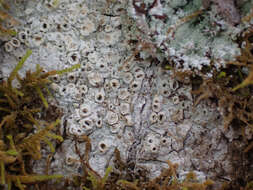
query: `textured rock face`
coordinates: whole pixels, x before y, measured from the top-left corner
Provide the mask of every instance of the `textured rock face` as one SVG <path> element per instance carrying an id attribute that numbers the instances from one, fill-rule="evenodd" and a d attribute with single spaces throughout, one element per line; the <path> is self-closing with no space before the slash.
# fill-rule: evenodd
<path id="1" fill-rule="evenodd" d="M 59 76 L 53 77 L 51 87 L 60 106 L 65 109 L 61 131 L 65 140 L 55 153 L 51 168 L 51 173 L 61 173 L 67 176 L 79 172 L 80 163 L 79 158 L 75 151 L 73 136 L 87 135 L 91 138 L 92 148 L 90 155 L 90 163 L 92 168 L 99 173 L 103 174 L 107 166 L 113 164 L 111 158 L 116 147 L 120 150 L 123 160 L 134 165 L 133 170 L 144 167 L 150 171 L 153 177 L 157 176 L 168 160 L 179 164 L 179 176 L 184 176 L 185 172 L 195 170 L 201 179 L 218 176 L 230 180 L 233 169 L 229 151 L 229 142 L 237 138 L 233 134 L 225 137 L 221 118 L 216 105 L 210 101 L 204 101 L 193 107 L 194 99 L 191 94 L 192 89 L 187 80 L 179 81 L 174 78 L 172 71 L 164 71 L 157 60 L 145 59 L 154 54 L 161 61 L 169 56 L 178 69 L 201 69 L 204 65 L 209 66 L 212 59 L 216 60 L 215 67 L 220 68 L 227 60 L 231 60 L 239 53 L 239 49 L 232 39 L 246 26 L 233 26 L 220 17 L 217 10 L 217 4 L 213 4 L 210 10 L 197 14 L 188 22 L 181 20 L 187 16 L 202 8 L 201 0 L 185 1 L 140 0 L 118 1 L 74 1 L 70 0 L 52 1 L 27 1 L 15 8 L 16 16 L 22 20 L 19 26 L 14 26 L 18 32 L 17 36 L 9 40 L 3 39 L 5 44 L 2 48 L 1 74 L 4 79 L 14 67 L 16 62 L 24 53 L 26 48 L 33 49 L 33 54 L 28 60 L 25 68 L 34 69 L 36 63 L 48 70 L 65 68 L 78 63 L 82 64 L 80 69 L 65 76 Z M 153 45 L 153 49 L 146 51 L 141 51 L 139 58 L 131 56 L 135 47 L 129 42 L 139 38 Z M 42 173 L 46 162 L 35 162 L 34 171 Z M 85 142 L 79 142 L 78 146 L 83 153 Z M 242 13 L 246 9 L 244 5 L 253 1 L 246 1 L 241 6 Z M 45 150 L 45 159 L 49 150 Z"/>

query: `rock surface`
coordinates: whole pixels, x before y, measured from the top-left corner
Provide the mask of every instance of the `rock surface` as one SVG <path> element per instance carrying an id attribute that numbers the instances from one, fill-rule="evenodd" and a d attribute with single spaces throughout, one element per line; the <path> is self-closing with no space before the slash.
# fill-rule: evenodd
<path id="1" fill-rule="evenodd" d="M 222 180 L 230 180 L 234 170 L 231 158 L 230 142 L 237 139 L 235 135 L 224 132 L 222 120 L 217 107 L 211 100 L 202 101 L 197 106 L 193 105 L 195 100 L 191 93 L 192 87 L 185 81 L 179 81 L 174 78 L 172 71 L 163 70 L 160 65 L 168 56 L 176 68 L 183 70 L 198 70 L 210 65 L 211 60 L 216 60 L 214 67 L 219 68 L 240 53 L 239 48 L 233 40 L 247 25 L 243 23 L 235 26 L 225 20 L 219 13 L 219 3 L 212 3 L 208 10 L 204 10 L 200 0 L 126 0 L 115 1 L 91 0 L 84 1 L 76 0 L 22 1 L 22 4 L 13 6 L 15 15 L 20 21 L 20 25 L 14 27 L 18 32 L 17 36 L 11 39 L 1 39 L 6 44 L 11 45 L 11 50 L 5 44 L 1 49 L 1 76 L 5 79 L 28 48 L 32 49 L 33 53 L 26 63 L 22 71 L 29 69 L 35 69 L 35 65 L 39 64 L 47 70 L 63 69 L 80 62 L 81 68 L 76 71 L 63 76 L 53 77 L 51 87 L 60 106 L 65 109 L 61 129 L 65 141 L 55 152 L 51 166 L 51 173 L 59 173 L 68 176 L 74 173 L 79 173 L 80 162 L 75 150 L 73 136 L 89 135 L 92 143 L 92 149 L 90 155 L 90 166 L 102 176 L 106 167 L 113 164 L 112 160 L 113 152 L 116 147 L 120 150 L 122 159 L 129 163 L 134 163 L 133 171 L 143 166 L 151 173 L 151 177 L 158 176 L 162 168 L 167 166 L 165 161 L 169 160 L 175 163 L 179 163 L 179 175 L 184 176 L 187 171 L 195 171 L 200 179 L 211 178 Z M 44 161 L 34 162 L 34 172 L 43 173 L 46 164 L 45 160 L 49 150 L 44 149 Z M 248 13 L 248 5 L 252 5 L 253 1 L 245 1 L 238 8 L 242 16 Z M 79 146 L 81 151 L 85 150 L 84 142 L 80 142 Z M 135 50 L 140 50 L 139 56 L 132 56 Z M 138 39 L 141 43 L 135 43 Z M 13 44 L 16 39 L 18 43 Z M 150 48 L 145 48 L 145 44 Z"/>

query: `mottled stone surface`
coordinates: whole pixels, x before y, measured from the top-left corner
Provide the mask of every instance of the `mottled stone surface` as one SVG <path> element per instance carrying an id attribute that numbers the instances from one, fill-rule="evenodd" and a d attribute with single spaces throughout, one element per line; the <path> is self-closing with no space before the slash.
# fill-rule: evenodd
<path id="1" fill-rule="evenodd" d="M 101 0 L 93 1 L 64 0 L 56 1 L 22 1 L 21 5 L 14 7 L 16 16 L 20 21 L 20 25 L 14 27 L 19 32 L 15 38 L 19 40 L 20 45 L 13 46 L 11 51 L 4 46 L 1 47 L 1 77 L 6 78 L 28 47 L 34 52 L 28 59 L 21 73 L 28 69 L 35 69 L 35 65 L 39 64 L 47 70 L 67 68 L 77 63 L 81 63 L 81 68 L 76 71 L 66 75 L 53 77 L 51 88 L 60 107 L 64 108 L 61 130 L 65 140 L 53 156 L 53 160 L 51 164 L 51 173 L 60 173 L 68 176 L 74 173 L 79 173 L 80 162 L 75 150 L 73 136 L 88 135 L 92 143 L 92 149 L 90 155 L 90 166 L 102 176 L 106 167 L 113 164 L 112 160 L 113 152 L 116 147 L 120 150 L 122 158 L 128 163 L 134 163 L 134 169 L 143 166 L 151 172 L 151 177 L 157 176 L 163 167 L 167 167 L 166 159 L 179 164 L 179 175 L 184 176 L 187 171 L 196 171 L 199 178 L 214 177 L 218 176 L 230 180 L 233 169 L 229 152 L 229 143 L 237 138 L 232 134 L 224 131 L 221 118 L 216 105 L 208 99 L 193 107 L 194 98 L 191 94 L 192 87 L 186 82 L 176 80 L 171 71 L 163 71 L 160 63 L 148 59 L 149 55 L 156 56 L 161 61 L 166 58 L 170 57 L 178 69 L 201 69 L 204 65 L 209 66 L 211 58 L 216 60 L 215 67 L 219 68 L 228 60 L 232 60 L 239 53 L 239 49 L 233 41 L 234 36 L 247 26 L 243 23 L 238 26 L 234 26 L 224 20 L 216 10 L 218 4 L 213 4 L 209 10 L 204 12 L 198 17 L 177 26 L 180 19 L 198 10 L 203 8 L 200 0 L 185 1 L 153 0 L 106 1 Z M 131 41 L 140 38 L 144 41 L 154 45 L 154 49 L 140 52 L 140 57 L 130 57 L 137 48 Z M 34 172 L 44 173 L 45 161 L 49 150 L 45 148 L 44 160 L 34 163 Z M 81 152 L 85 151 L 85 142 L 79 142 Z M 245 4 L 253 1 L 247 1 L 240 6 L 243 14 Z M 13 39 L 3 39 L 3 43 L 11 43 Z M 172 32 L 168 33 L 169 28 L 176 27 Z"/>

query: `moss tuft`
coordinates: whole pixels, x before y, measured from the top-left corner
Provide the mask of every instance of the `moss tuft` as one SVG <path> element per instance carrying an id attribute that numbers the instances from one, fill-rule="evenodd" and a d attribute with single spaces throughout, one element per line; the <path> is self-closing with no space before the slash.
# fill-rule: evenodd
<path id="1" fill-rule="evenodd" d="M 8 29 L 3 26 L 5 22 L 9 22 L 10 24 L 14 26 L 18 24 L 18 22 L 11 16 L 7 13 L 10 8 L 10 7 L 6 0 L 1 0 L 0 3 L 0 34 L 3 35 L 9 35 L 13 36 L 16 35 L 16 31 L 9 29 Z"/>
<path id="2" fill-rule="evenodd" d="M 48 77 L 59 73 L 62 74 L 73 70 L 79 67 L 78 64 L 72 67 L 61 71 L 52 71 L 44 73 L 42 69 L 38 64 L 35 72 L 27 71 L 25 77 L 21 78 L 18 73 L 23 66 L 27 58 L 31 55 L 32 51 L 28 50 L 27 52 L 13 70 L 7 80 L 0 83 L 0 165 L 0 183 L 3 185 L 7 184 L 11 190 L 11 185 L 13 184 L 20 189 L 26 189 L 26 184 L 34 183 L 51 179 L 61 178 L 61 175 L 35 175 L 28 171 L 29 166 L 28 163 L 32 160 L 37 160 L 41 158 L 41 145 L 44 141 L 49 147 L 52 153 L 55 151 L 53 143 L 50 141 L 58 142 L 62 142 L 63 138 L 53 132 L 60 122 L 59 118 L 52 122 L 42 121 L 38 114 L 51 106 L 47 101 L 45 93 L 49 91 L 48 86 L 51 82 Z M 18 81 L 20 87 L 14 87 L 13 83 L 14 79 Z"/>

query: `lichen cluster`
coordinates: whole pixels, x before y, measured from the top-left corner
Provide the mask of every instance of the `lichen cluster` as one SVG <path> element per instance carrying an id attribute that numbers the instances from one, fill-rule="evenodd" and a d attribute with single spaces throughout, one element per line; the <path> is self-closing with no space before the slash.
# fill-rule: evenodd
<path id="1" fill-rule="evenodd" d="M 5 90 L 0 97 L 7 103 L 1 107 L 6 110 L 0 113 L 3 131 L 7 133 L 13 122 L 25 135 L 18 138 L 18 130 L 9 138 L 3 136 L 5 155 L 16 158 L 12 163 L 6 164 L 2 167 L 2 180 L 8 183 L 7 176 L 14 174 L 21 177 L 13 183 L 22 188 L 26 180 L 20 176 L 32 176 L 32 172 L 46 174 L 64 174 L 64 187 L 90 189 L 205 189 L 210 182 L 207 178 L 213 179 L 216 186 L 225 181 L 237 181 L 241 175 L 243 183 L 235 187 L 251 187 L 245 183 L 251 180 L 250 167 L 252 132 L 251 95 L 253 89 L 250 85 L 252 76 L 250 62 L 252 58 L 251 29 L 248 29 L 252 15 L 248 10 L 253 1 L 247 0 L 237 4 L 229 0 L 202 0 L 96 0 L 47 0 L 45 1 L 15 1 L 18 5 L 14 13 L 18 19 L 22 19 L 21 25 L 9 27 L 18 33 L 10 39 L 2 39 L 4 45 L 2 49 L 1 77 L 7 79 L 2 83 Z M 65 108 L 60 133 L 64 141 L 55 148 L 55 141 L 51 142 L 50 137 L 58 142 L 62 140 L 58 133 L 54 131 L 59 119 L 47 96 L 57 98 L 57 105 Z M 27 48 L 33 48 L 33 57 L 27 61 L 27 67 L 33 71 L 21 72 L 22 62 L 13 70 L 13 66 Z M 36 183 L 35 188 L 49 189 L 51 182 L 45 185 Z M 8 109 L 22 110 L 14 114 L 9 114 Z M 238 12 L 242 17 L 243 24 L 238 22 Z M 23 159 L 26 172 L 21 171 Z M 11 170 L 14 163 L 18 171 Z M 14 155 L 8 155 L 15 149 Z M 20 162 L 18 154 L 23 156 Z M 231 5 L 233 10 L 226 10 Z M 68 71 L 68 75 L 60 75 Z M 33 168 L 29 168 L 31 160 Z M 35 60 L 40 66 L 35 66 Z M 112 162 L 114 156 L 117 161 Z M 230 64 L 226 67 L 228 60 Z M 237 158 L 242 155 L 241 160 Z"/>

